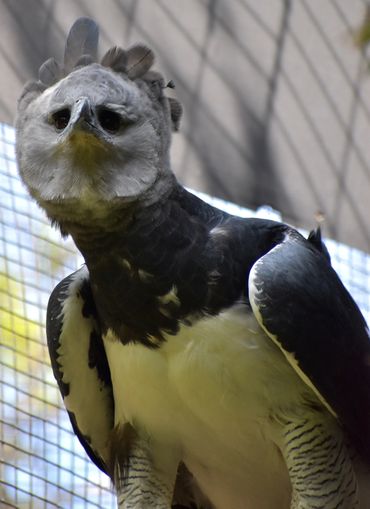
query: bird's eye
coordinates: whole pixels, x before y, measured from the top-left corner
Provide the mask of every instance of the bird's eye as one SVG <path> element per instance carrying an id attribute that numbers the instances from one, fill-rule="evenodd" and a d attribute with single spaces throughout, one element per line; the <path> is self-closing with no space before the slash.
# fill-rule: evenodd
<path id="1" fill-rule="evenodd" d="M 69 109 L 68 108 L 64 108 L 58 111 L 57 111 L 52 114 L 52 121 L 57 130 L 62 130 L 66 128 L 69 122 L 71 114 Z"/>
<path id="2" fill-rule="evenodd" d="M 118 132 L 121 126 L 121 116 L 117 113 L 108 109 L 102 108 L 98 113 L 98 119 L 100 124 L 103 129 L 110 133 L 114 134 Z"/>

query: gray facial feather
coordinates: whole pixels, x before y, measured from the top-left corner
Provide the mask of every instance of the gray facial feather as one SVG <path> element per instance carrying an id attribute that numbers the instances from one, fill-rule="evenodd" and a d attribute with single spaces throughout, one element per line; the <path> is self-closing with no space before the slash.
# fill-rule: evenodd
<path id="1" fill-rule="evenodd" d="M 101 64 L 95 63 L 98 34 L 97 26 L 91 20 L 79 19 L 72 28 L 67 39 L 65 69 L 51 58 L 40 67 L 39 81 L 26 85 L 18 104 L 16 152 L 20 174 L 31 194 L 46 211 L 50 218 L 64 229 L 63 223 L 74 221 L 81 225 L 90 223 L 94 220 L 104 222 L 117 208 L 135 200 L 148 201 L 157 199 L 174 185 L 175 179 L 170 169 L 169 154 L 172 128 L 177 127 L 181 113 L 181 108 L 176 100 L 167 98 L 164 93 L 164 80 L 160 74 L 150 70 L 154 60 L 153 51 L 139 44 L 126 51 L 120 48 L 113 48 L 106 53 Z"/>

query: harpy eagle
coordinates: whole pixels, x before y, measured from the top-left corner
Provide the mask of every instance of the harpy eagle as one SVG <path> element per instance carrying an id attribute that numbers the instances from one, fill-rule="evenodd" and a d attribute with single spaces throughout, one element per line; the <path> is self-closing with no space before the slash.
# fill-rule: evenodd
<path id="1" fill-rule="evenodd" d="M 84 17 L 75 22 L 67 39 L 63 66 L 51 58 L 40 67 L 38 81 L 27 84 L 19 100 L 16 150 L 20 174 L 30 193 L 65 237 L 70 235 L 86 261 L 83 267 L 60 282 L 51 295 L 47 313 L 47 336 L 52 366 L 75 432 L 92 460 L 113 479 L 120 509 L 188 507 L 226 509 L 350 509 L 370 507 L 363 487 L 370 479 L 370 344 L 365 320 L 333 269 L 318 231 L 306 239 L 286 224 L 260 219 L 239 219 L 205 203 L 180 186 L 170 168 L 171 131 L 178 128 L 182 108 L 176 100 L 166 97 L 166 85 L 161 75 L 153 70 L 154 52 L 140 44 L 125 50 L 114 46 L 97 64 L 98 25 Z"/>

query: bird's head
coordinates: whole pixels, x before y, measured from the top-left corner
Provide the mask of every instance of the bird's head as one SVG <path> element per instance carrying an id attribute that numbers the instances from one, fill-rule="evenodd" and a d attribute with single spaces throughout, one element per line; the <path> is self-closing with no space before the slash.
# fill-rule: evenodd
<path id="1" fill-rule="evenodd" d="M 154 59 L 152 51 L 143 45 L 135 46 L 126 51 L 120 48 L 113 48 L 106 53 L 100 63 L 95 63 L 98 33 L 96 23 L 83 17 L 74 24 L 67 39 L 64 66 L 60 66 L 54 59 L 50 59 L 40 68 L 38 81 L 26 85 L 18 104 L 16 152 L 20 174 L 31 194 L 46 211 L 51 218 L 58 223 L 68 220 L 71 215 L 82 222 L 102 216 L 116 204 L 120 206 L 166 191 L 173 181 L 169 163 L 169 152 L 172 129 L 177 129 L 182 109 L 177 101 L 166 97 L 164 80 L 161 75 L 151 70 Z"/>

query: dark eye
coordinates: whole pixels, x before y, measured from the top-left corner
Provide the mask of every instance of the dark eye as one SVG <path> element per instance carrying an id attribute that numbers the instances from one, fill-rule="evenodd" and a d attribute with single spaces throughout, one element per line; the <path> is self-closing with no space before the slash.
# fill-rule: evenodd
<path id="1" fill-rule="evenodd" d="M 62 130 L 66 128 L 69 122 L 70 118 L 70 111 L 68 108 L 64 108 L 52 114 L 52 120 L 57 130 Z"/>
<path id="2" fill-rule="evenodd" d="M 121 126 L 121 116 L 117 113 L 113 111 L 106 109 L 101 109 L 98 113 L 98 119 L 100 124 L 102 128 L 112 134 L 117 133 Z"/>

